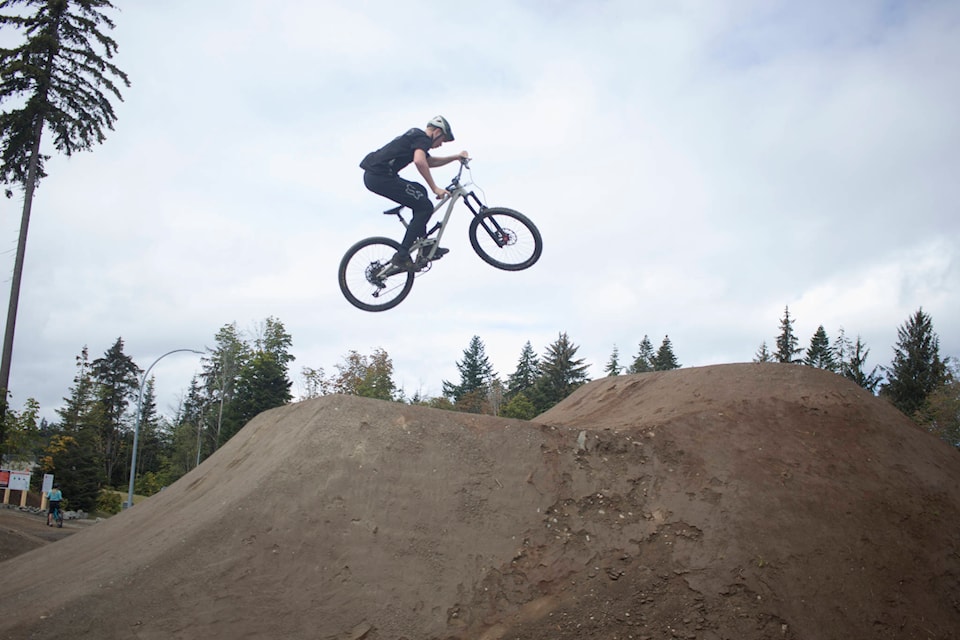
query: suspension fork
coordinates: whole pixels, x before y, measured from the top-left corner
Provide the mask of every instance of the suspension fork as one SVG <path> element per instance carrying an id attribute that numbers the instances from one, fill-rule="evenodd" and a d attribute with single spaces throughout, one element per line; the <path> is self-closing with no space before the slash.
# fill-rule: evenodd
<path id="1" fill-rule="evenodd" d="M 502 227 L 493 216 L 480 220 L 479 224 L 497 244 L 500 248 L 507 244 L 508 239 Z M 488 207 L 481 202 L 476 193 L 472 191 L 464 195 L 464 202 L 476 218 L 480 216 Z"/>

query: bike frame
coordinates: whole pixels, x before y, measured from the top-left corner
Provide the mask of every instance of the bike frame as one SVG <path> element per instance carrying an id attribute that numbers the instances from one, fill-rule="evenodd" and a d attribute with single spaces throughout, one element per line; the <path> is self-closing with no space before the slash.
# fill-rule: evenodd
<path id="1" fill-rule="evenodd" d="M 461 167 L 448 188 L 449 193 L 434 207 L 433 216 L 446 205 L 446 211 L 441 220 L 437 222 L 427 232 L 425 237 L 416 241 L 411 248 L 411 254 L 425 245 L 433 244 L 422 257 L 431 259 L 439 245 L 455 205 L 461 199 L 475 217 L 487 208 L 480 200 L 473 190 L 468 189 L 474 184 L 470 181 L 461 185 L 460 180 L 463 170 L 467 166 L 467 162 L 461 162 Z M 401 210 L 405 207 L 401 206 L 384 212 L 389 215 L 396 215 L 405 228 L 409 225 L 407 221 L 402 215 Z M 435 238 L 431 238 L 435 232 L 437 234 Z"/>

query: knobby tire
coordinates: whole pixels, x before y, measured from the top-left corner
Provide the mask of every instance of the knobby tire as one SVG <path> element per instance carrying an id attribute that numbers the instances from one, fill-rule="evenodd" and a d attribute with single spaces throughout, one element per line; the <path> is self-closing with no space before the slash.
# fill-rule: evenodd
<path id="1" fill-rule="evenodd" d="M 414 280 L 414 273 L 389 268 L 390 260 L 400 247 L 399 241 L 384 237 L 373 237 L 359 241 L 350 248 L 342 258 L 339 268 L 339 286 L 345 298 L 354 306 L 365 311 L 376 312 L 388 310 L 396 306 L 406 298 L 412 288 Z M 389 275 L 382 276 L 385 269 Z"/>
<path id="2" fill-rule="evenodd" d="M 502 270 L 515 271 L 527 269 L 539 260 L 542 250 L 542 240 L 539 230 L 525 215 L 511 209 L 499 207 L 492 207 L 485 209 L 473 218 L 469 228 L 469 234 L 471 245 L 480 258 L 489 264 Z"/>

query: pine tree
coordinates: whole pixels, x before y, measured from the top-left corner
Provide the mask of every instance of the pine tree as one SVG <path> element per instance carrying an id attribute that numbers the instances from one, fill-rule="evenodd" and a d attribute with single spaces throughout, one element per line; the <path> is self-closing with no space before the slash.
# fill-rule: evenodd
<path id="1" fill-rule="evenodd" d="M 680 365 L 675 357 L 669 336 L 665 336 L 653 362 L 653 367 L 655 371 L 665 371 L 680 368 Z"/>
<path id="2" fill-rule="evenodd" d="M 161 485 L 170 485 L 196 466 L 213 451 L 215 443 L 215 429 L 212 425 L 211 399 L 205 395 L 203 387 L 198 377 L 193 376 L 186 397 L 181 400 L 169 432 L 165 434 L 160 473 Z"/>
<path id="3" fill-rule="evenodd" d="M 160 470 L 162 439 L 160 419 L 157 413 L 155 387 L 155 377 L 151 376 L 145 383 L 141 408 L 142 412 L 139 429 L 136 478 L 148 473 L 156 474 Z M 132 432 L 125 443 L 125 450 L 129 452 L 132 445 Z M 126 461 L 130 459 L 130 455 L 124 455 L 121 460 Z M 127 466 L 124 475 L 129 478 L 129 470 Z"/>
<path id="4" fill-rule="evenodd" d="M 774 358 L 773 354 L 769 350 L 766 341 L 763 341 L 755 356 L 753 360 L 754 363 L 761 363 L 772 362 Z"/>
<path id="5" fill-rule="evenodd" d="M 542 358 L 541 375 L 531 392 L 531 400 L 537 409 L 537 413 L 542 413 L 568 396 L 579 387 L 589 380 L 586 372 L 589 367 L 583 360 L 574 358 L 579 347 L 570 341 L 566 333 L 561 333 L 557 341 L 550 345 Z"/>
<path id="6" fill-rule="evenodd" d="M 649 372 L 654 370 L 654 361 L 656 357 L 653 347 L 648 335 L 644 335 L 639 347 L 638 353 L 630 367 L 628 369 L 628 373 L 633 374 Z"/>
<path id="7" fill-rule="evenodd" d="M 952 446 L 960 450 L 960 369 L 956 365 L 955 361 L 948 362 L 948 369 L 945 383 L 935 389 L 927 398 L 917 416 L 921 425 Z"/>
<path id="8" fill-rule="evenodd" d="M 287 404 L 292 398 L 292 383 L 288 375 L 289 363 L 295 358 L 287 351 L 292 345 L 292 339 L 280 321 L 270 317 L 259 327 L 252 347 L 244 342 L 240 348 L 236 345 L 227 347 L 232 353 L 241 352 L 242 357 L 236 378 L 232 398 L 224 404 L 222 425 L 218 433 L 215 448 L 221 446 L 251 420 L 262 412 Z M 228 336 L 227 342 L 233 342 Z"/>
<path id="9" fill-rule="evenodd" d="M 619 353 L 616 345 L 614 345 L 612 353 L 604 370 L 607 376 L 617 376 L 621 373 L 622 368 L 619 362 Z"/>
<path id="10" fill-rule="evenodd" d="M 0 6 L 3 11 L 21 5 L 34 11 L 30 15 L 0 13 L 0 27 L 11 27 L 24 33 L 23 43 L 13 48 L 0 48 L 0 103 L 15 105 L 0 114 L 0 180 L 9 185 L 16 184 L 24 189 L 24 198 L 0 366 L 0 419 L 5 414 L 14 335 L 29 223 L 34 192 L 41 179 L 46 176 L 41 143 L 45 126 L 52 132 L 54 148 L 68 156 L 79 150 L 88 150 L 105 139 L 104 128 L 113 129 L 115 114 L 104 90 L 123 100 L 114 78 L 129 87 L 127 76 L 110 61 L 118 47 L 103 29 L 114 29 L 114 24 L 101 10 L 114 8 L 108 0 L 6 0 Z M 4 421 L 0 420 L 0 455 L 5 440 Z"/>
<path id="11" fill-rule="evenodd" d="M 108 484 L 121 485 L 124 478 L 117 472 L 121 469 L 117 467 L 124 454 L 123 439 L 124 431 L 129 428 L 125 421 L 127 409 L 132 401 L 138 396 L 140 368 L 123 351 L 124 344 L 122 338 L 118 338 L 114 345 L 106 351 L 103 357 L 93 361 L 91 371 L 96 384 L 96 394 L 98 411 L 97 420 L 97 441 L 100 456 L 104 464 L 104 471 Z"/>
<path id="12" fill-rule="evenodd" d="M 811 339 L 810 345 L 806 352 L 806 356 L 803 362 L 806 365 L 834 372 L 837 372 L 838 366 L 834 356 L 834 350 L 830 347 L 829 339 L 824 329 L 823 325 L 820 325 Z"/>
<path id="13" fill-rule="evenodd" d="M 881 390 L 881 394 L 889 398 L 895 406 L 909 416 L 913 416 L 923 405 L 929 395 L 947 381 L 947 370 L 939 355 L 939 339 L 933 328 L 932 318 L 923 312 L 921 308 L 898 329 L 898 341 L 894 350 L 895 354 L 891 367 L 887 369 L 888 380 Z"/>
<path id="14" fill-rule="evenodd" d="M 522 349 L 516 369 L 514 373 L 508 376 L 507 387 L 507 397 L 513 397 L 520 393 L 524 393 L 533 387 L 540 374 L 540 365 L 539 360 L 532 347 L 531 343 L 527 341 Z"/>
<path id="15" fill-rule="evenodd" d="M 251 348 L 239 335 L 235 322 L 222 326 L 215 336 L 215 346 L 202 361 L 202 377 L 204 384 L 204 397 L 197 396 L 195 410 L 199 412 L 204 405 L 214 406 L 216 419 L 212 438 L 211 451 L 215 450 L 221 440 L 227 408 L 235 397 L 236 386 L 242 370 L 251 357 Z"/>
<path id="16" fill-rule="evenodd" d="M 74 378 L 74 384 L 70 391 L 70 395 L 64 399 L 65 405 L 56 411 L 60 418 L 60 429 L 69 432 L 75 432 L 87 423 L 87 419 L 94 401 L 94 385 L 87 346 L 85 345 L 76 359 L 77 374 Z"/>
<path id="17" fill-rule="evenodd" d="M 53 474 L 56 482 L 60 484 L 70 508 L 91 511 L 96 507 L 98 497 L 105 478 L 96 440 L 96 433 L 86 428 L 75 433 L 54 435 L 45 449 L 42 466 L 44 472 Z"/>
<path id="18" fill-rule="evenodd" d="M 784 316 L 781 320 L 780 324 L 781 332 L 776 341 L 777 350 L 774 356 L 777 362 L 784 363 L 794 363 L 798 362 L 796 356 L 802 352 L 802 349 L 798 348 L 798 340 L 794 332 L 793 325 L 794 321 L 790 316 L 788 307 L 786 307 Z"/>
<path id="19" fill-rule="evenodd" d="M 879 367 L 875 365 L 869 373 L 865 372 L 866 361 L 869 351 L 858 334 L 855 344 L 851 345 L 847 339 L 842 348 L 837 348 L 840 374 L 872 393 L 876 393 L 877 388 L 883 378 L 878 371 Z M 841 339 L 845 339 L 844 335 Z"/>
<path id="20" fill-rule="evenodd" d="M 482 412 L 490 385 L 495 373 L 485 353 L 485 347 L 479 336 L 472 336 L 469 345 L 463 352 L 463 360 L 456 363 L 461 379 L 459 384 L 443 381 L 443 394 L 453 400 L 455 406 L 460 410 L 475 413 Z"/>

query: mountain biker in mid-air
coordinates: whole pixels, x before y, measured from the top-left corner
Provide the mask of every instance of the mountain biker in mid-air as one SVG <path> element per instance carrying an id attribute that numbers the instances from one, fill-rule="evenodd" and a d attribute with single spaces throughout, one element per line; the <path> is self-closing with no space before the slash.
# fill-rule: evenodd
<path id="1" fill-rule="evenodd" d="M 453 156 L 434 157 L 429 154 L 429 150 L 437 148 L 445 142 L 452 142 L 454 138 L 449 122 L 442 116 L 436 116 L 427 123 L 425 130 L 412 128 L 379 149 L 368 154 L 359 165 L 364 171 L 364 184 L 371 191 L 413 210 L 413 217 L 407 229 L 400 248 L 391 260 L 393 265 L 408 271 L 414 269 L 415 265 L 410 255 L 410 249 L 416 240 L 426 235 L 426 225 L 434 210 L 425 187 L 421 184 L 398 177 L 398 172 L 412 162 L 416 167 L 437 199 L 442 199 L 449 192 L 436 184 L 431 173 L 431 168 L 443 166 L 457 160 L 470 159 L 467 150 Z M 440 257 L 449 250 L 437 247 L 433 259 Z"/>

